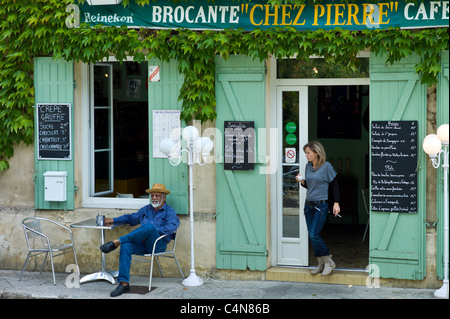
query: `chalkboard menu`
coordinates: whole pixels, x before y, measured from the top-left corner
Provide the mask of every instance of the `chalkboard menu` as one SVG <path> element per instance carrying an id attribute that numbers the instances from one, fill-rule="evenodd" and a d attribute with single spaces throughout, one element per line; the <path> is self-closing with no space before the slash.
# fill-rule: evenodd
<path id="1" fill-rule="evenodd" d="M 418 158 L 417 143 L 417 121 L 373 121 L 371 124 L 371 210 L 379 212 L 417 213 L 417 162 Z"/>
<path id="2" fill-rule="evenodd" d="M 38 159 L 71 160 L 71 104 L 41 103 L 37 105 L 37 131 Z"/>
<path id="3" fill-rule="evenodd" d="M 254 151 L 255 141 L 255 135 L 254 122 L 250 121 L 224 121 L 224 169 L 229 170 L 254 170 L 255 155 Z"/>

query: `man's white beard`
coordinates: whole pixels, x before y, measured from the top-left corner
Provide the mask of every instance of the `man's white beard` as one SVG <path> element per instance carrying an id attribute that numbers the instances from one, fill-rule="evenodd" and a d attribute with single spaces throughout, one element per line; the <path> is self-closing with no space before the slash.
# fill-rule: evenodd
<path id="1" fill-rule="evenodd" d="M 154 208 L 159 208 L 157 207 L 161 206 L 161 202 L 157 200 L 153 200 L 152 199 L 151 204 L 153 207 Z"/>

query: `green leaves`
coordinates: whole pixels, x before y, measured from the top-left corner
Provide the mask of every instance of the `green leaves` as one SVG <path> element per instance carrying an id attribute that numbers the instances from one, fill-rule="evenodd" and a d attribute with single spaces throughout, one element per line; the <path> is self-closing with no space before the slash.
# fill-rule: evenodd
<path id="1" fill-rule="evenodd" d="M 82 61 L 87 63 L 99 61 L 112 55 L 121 60 L 129 56 L 140 62 L 154 58 L 164 60 L 177 59 L 179 72 L 184 75 L 184 82 L 178 97 L 182 104 L 182 117 L 186 122 L 196 118 L 203 121 L 216 119 L 215 80 L 215 55 L 227 60 L 233 54 L 247 55 L 253 59 L 265 60 L 271 54 L 278 58 L 291 57 L 308 60 L 311 55 L 322 55 L 330 65 L 336 63 L 355 71 L 358 66 L 356 56 L 360 50 L 369 49 L 377 54 L 388 53 L 387 63 L 393 63 L 415 52 L 424 58 L 416 66 L 416 71 L 422 75 L 422 83 L 430 85 L 437 82 L 437 76 L 440 71 L 440 52 L 449 48 L 448 28 L 426 29 L 421 30 L 377 29 L 354 31 L 339 29 L 329 31 L 321 30 L 300 32 L 291 27 L 254 30 L 250 33 L 238 28 L 218 31 L 205 30 L 201 32 L 183 29 L 171 30 L 129 29 L 125 27 L 110 27 L 82 25 L 78 28 L 69 28 L 64 24 L 69 13 L 65 11 L 67 5 L 75 3 L 75 0 L 0 0 L 0 172 L 8 168 L 7 159 L 13 156 L 14 144 L 23 142 L 29 144 L 33 142 L 33 109 L 34 99 L 33 76 L 33 58 L 37 56 L 52 56 L 56 59 Z M 272 4 L 287 4 L 320 3 L 322 0 L 268 0 Z M 136 0 L 141 4 L 148 4 L 153 0 Z M 127 6 L 130 0 L 123 0 L 123 5 Z"/>

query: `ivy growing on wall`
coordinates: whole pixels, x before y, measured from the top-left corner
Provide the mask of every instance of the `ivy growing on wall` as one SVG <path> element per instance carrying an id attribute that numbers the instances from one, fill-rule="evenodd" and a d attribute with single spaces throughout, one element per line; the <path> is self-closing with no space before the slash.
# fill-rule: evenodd
<path id="1" fill-rule="evenodd" d="M 214 58 L 218 55 L 225 59 L 234 54 L 246 55 L 254 59 L 265 60 L 271 54 L 278 58 L 295 55 L 299 59 L 308 59 L 312 54 L 321 55 L 330 63 L 339 63 L 353 70 L 358 68 L 357 52 L 368 48 L 378 54 L 387 53 L 387 63 L 393 63 L 415 52 L 424 58 L 416 66 L 416 71 L 421 74 L 422 83 L 431 85 L 437 81 L 437 75 L 440 71 L 440 52 L 448 49 L 448 28 L 413 30 L 402 30 L 397 28 L 350 31 L 337 28 L 331 31 L 318 30 L 300 32 L 290 27 L 265 30 L 257 29 L 251 32 L 233 29 L 218 31 L 194 31 L 185 29 L 169 30 L 131 29 L 124 27 L 90 27 L 83 25 L 77 28 L 67 28 L 66 23 L 69 13 L 65 9 L 76 0 L 0 0 L 0 172 L 9 168 L 8 159 L 14 155 L 14 145 L 22 142 L 28 145 L 33 143 L 33 112 L 34 98 L 33 75 L 33 58 L 39 56 L 52 56 L 56 59 L 62 59 L 86 62 L 94 62 L 113 55 L 120 61 L 131 55 L 138 63 L 155 57 L 164 61 L 177 59 L 179 72 L 185 77 L 178 99 L 182 102 L 182 118 L 187 121 L 194 119 L 214 120 L 216 116 L 215 90 L 214 86 L 215 72 Z M 267 0 L 270 4 L 288 3 L 293 4 L 318 3 L 322 0 Z M 152 0 L 136 0 L 141 4 L 147 4 Z M 130 0 L 123 0 L 123 5 L 127 5 Z"/>

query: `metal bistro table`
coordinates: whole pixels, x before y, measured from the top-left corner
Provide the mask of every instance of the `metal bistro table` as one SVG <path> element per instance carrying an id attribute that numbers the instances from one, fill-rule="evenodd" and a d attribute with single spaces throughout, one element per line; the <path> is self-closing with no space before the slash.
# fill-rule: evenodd
<path id="1" fill-rule="evenodd" d="M 99 280 L 108 280 L 111 284 L 115 284 L 116 280 L 113 278 L 118 276 L 118 271 L 106 271 L 105 253 L 101 252 L 101 271 L 87 275 L 80 279 L 80 284 L 92 281 Z M 69 225 L 73 228 L 78 228 L 99 229 L 101 232 L 101 245 L 105 244 L 105 229 L 112 229 L 125 224 L 115 224 L 100 226 L 96 224 L 96 217 L 91 219 Z"/>

